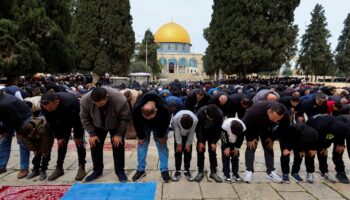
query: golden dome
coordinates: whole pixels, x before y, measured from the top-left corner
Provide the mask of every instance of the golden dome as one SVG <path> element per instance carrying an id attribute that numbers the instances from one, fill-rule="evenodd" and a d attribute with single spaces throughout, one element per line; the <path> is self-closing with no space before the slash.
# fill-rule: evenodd
<path id="1" fill-rule="evenodd" d="M 155 34 L 155 42 L 158 43 L 184 43 L 189 44 L 191 43 L 189 34 L 188 33 L 185 28 L 178 24 L 173 22 L 170 22 L 160 27 Z"/>

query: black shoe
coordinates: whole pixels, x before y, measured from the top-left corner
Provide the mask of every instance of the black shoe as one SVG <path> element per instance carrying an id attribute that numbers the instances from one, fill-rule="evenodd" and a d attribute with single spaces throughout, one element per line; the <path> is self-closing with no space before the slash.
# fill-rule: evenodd
<path id="1" fill-rule="evenodd" d="M 145 171 L 138 171 L 137 169 L 137 171 L 132 178 L 132 179 L 134 182 L 137 181 L 141 180 L 145 175 L 146 177 L 146 175 Z"/>
<path id="2" fill-rule="evenodd" d="M 229 183 L 231 182 L 231 179 L 230 174 L 226 174 L 225 176 L 225 173 L 223 177 L 224 181 L 224 182 Z"/>
<path id="3" fill-rule="evenodd" d="M 220 183 L 222 182 L 222 179 L 218 176 L 216 172 L 211 172 L 213 173 L 210 173 L 209 177 L 215 181 L 215 182 Z"/>
<path id="4" fill-rule="evenodd" d="M 128 181 L 128 177 L 126 175 L 124 171 L 119 171 L 121 172 L 117 172 L 117 176 L 120 182 L 123 183 L 127 182 Z"/>
<path id="5" fill-rule="evenodd" d="M 202 172 L 197 172 L 199 173 L 195 176 L 197 177 L 195 177 L 190 181 L 200 182 L 204 177 L 204 173 Z"/>
<path id="6" fill-rule="evenodd" d="M 86 182 L 90 182 L 94 180 L 103 174 L 101 173 L 103 172 L 96 172 L 94 171 L 91 175 L 87 176 L 85 180 Z"/>
<path id="7" fill-rule="evenodd" d="M 35 177 L 40 175 L 40 172 L 35 170 L 34 170 L 25 178 L 27 179 L 31 179 Z"/>
<path id="8" fill-rule="evenodd" d="M 0 174 L 7 172 L 6 168 L 0 168 Z"/>
<path id="9" fill-rule="evenodd" d="M 80 165 L 76 176 L 75 179 L 77 181 L 82 181 L 86 175 L 87 174 L 85 168 L 85 166 L 84 165 Z"/>
<path id="10" fill-rule="evenodd" d="M 238 173 L 233 173 L 232 176 L 232 180 L 236 181 L 237 182 L 241 182 L 242 180 L 242 179 L 239 175 Z"/>
<path id="11" fill-rule="evenodd" d="M 170 175 L 169 177 L 169 172 L 168 171 L 165 171 L 161 172 L 162 177 L 164 182 L 167 183 L 171 180 Z"/>
<path id="12" fill-rule="evenodd" d="M 185 173 L 184 171 L 184 176 L 186 177 L 187 181 L 191 181 L 193 177 L 192 176 L 190 171 L 186 171 Z"/>
<path id="13" fill-rule="evenodd" d="M 177 170 L 172 178 L 172 181 L 176 181 L 175 182 L 179 181 L 181 177 L 181 173 L 178 171 Z"/>
<path id="14" fill-rule="evenodd" d="M 48 177 L 48 181 L 52 181 L 55 180 L 61 176 L 65 175 L 64 174 L 64 170 L 60 168 L 57 167 L 53 174 L 52 174 Z"/>
<path id="15" fill-rule="evenodd" d="M 42 181 L 46 179 L 47 177 L 46 171 L 40 171 L 39 181 Z"/>
<path id="16" fill-rule="evenodd" d="M 349 180 L 345 172 L 339 172 L 341 173 L 336 173 L 336 177 L 337 179 L 340 183 L 349 184 Z"/>

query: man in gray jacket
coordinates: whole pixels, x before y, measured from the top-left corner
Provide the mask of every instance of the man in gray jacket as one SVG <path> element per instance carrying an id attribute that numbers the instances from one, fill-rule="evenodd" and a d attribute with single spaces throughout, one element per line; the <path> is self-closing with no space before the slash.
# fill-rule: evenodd
<path id="1" fill-rule="evenodd" d="M 171 125 L 174 131 L 174 135 L 175 139 L 174 143 L 175 153 L 175 163 L 176 171 L 173 177 L 173 181 L 178 181 L 181 176 L 181 172 L 180 174 L 182 159 L 182 154 L 184 154 L 184 166 L 185 170 L 184 175 L 186 176 L 187 180 L 191 180 L 192 178 L 190 171 L 190 166 L 192 151 L 192 145 L 196 127 L 197 125 L 198 119 L 191 110 L 187 110 L 180 111 L 173 117 Z"/>
<path id="2" fill-rule="evenodd" d="M 111 137 L 114 161 L 115 172 L 120 182 L 125 182 L 128 180 L 124 170 L 125 162 L 125 157 L 124 138 L 128 120 L 130 120 L 130 110 L 126 98 L 116 90 L 103 88 L 97 88 L 83 96 L 81 102 L 80 117 L 85 130 L 90 134 L 89 141 L 91 149 L 91 153 L 93 164 L 93 173 L 86 178 L 85 181 L 90 182 L 103 174 L 103 148 L 107 133 L 109 132 Z"/>

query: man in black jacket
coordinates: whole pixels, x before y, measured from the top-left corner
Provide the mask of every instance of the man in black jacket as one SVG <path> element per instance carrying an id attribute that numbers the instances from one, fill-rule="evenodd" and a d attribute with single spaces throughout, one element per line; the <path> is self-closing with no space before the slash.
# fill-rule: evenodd
<path id="1" fill-rule="evenodd" d="M 198 172 L 197 176 L 192 181 L 200 182 L 204 177 L 204 162 L 205 156 L 204 156 L 206 148 L 206 142 L 208 145 L 208 149 L 211 173 L 210 174 L 210 178 L 214 179 L 217 182 L 222 182 L 222 180 L 217 174 L 217 160 L 216 153 L 217 143 L 220 137 L 221 133 L 221 126 L 223 122 L 223 115 L 221 110 L 214 104 L 210 104 L 207 106 L 205 106 L 200 109 L 197 114 L 198 122 L 196 130 L 197 142 L 197 162 Z"/>
<path id="2" fill-rule="evenodd" d="M 195 113 L 197 113 L 200 108 L 209 104 L 209 100 L 211 99 L 211 96 L 201 89 L 193 89 L 189 94 L 186 100 L 185 105 L 186 109 L 187 109 Z"/>
<path id="3" fill-rule="evenodd" d="M 3 90 L 0 90 L 0 132 L 2 132 L 0 139 L 0 174 L 6 172 L 6 167 L 10 157 L 12 140 L 15 131 L 19 131 L 25 124 L 31 120 L 32 115 L 31 110 L 28 105 L 18 98 L 12 95 L 6 94 L 3 93 Z M 17 141 L 20 147 L 20 170 L 17 177 L 19 179 L 23 178 L 27 176 L 29 172 L 29 160 L 30 154 L 28 150 L 25 145 L 21 141 Z"/>
<path id="4" fill-rule="evenodd" d="M 81 181 L 86 175 L 85 167 L 86 159 L 86 150 L 84 144 L 84 132 L 80 118 L 79 114 L 80 110 L 80 105 L 79 101 L 75 95 L 70 93 L 64 92 L 59 92 L 51 94 L 46 94 L 42 97 L 41 102 L 42 112 L 47 122 L 57 141 L 58 149 L 58 153 L 56 170 L 48 178 L 49 181 L 52 181 L 63 175 L 64 175 L 63 165 L 67 150 L 68 143 L 71 136 L 71 131 L 73 127 L 74 133 L 74 141 L 77 149 L 79 164 L 79 169 L 77 174 L 74 180 Z"/>
<path id="5" fill-rule="evenodd" d="M 236 93 L 229 96 L 230 108 L 230 109 L 228 112 L 228 117 L 236 117 L 236 113 L 238 117 L 240 119 L 242 119 L 246 111 L 252 104 L 252 102 L 248 95 L 241 93 Z"/>
<path id="6" fill-rule="evenodd" d="M 228 97 L 229 98 L 227 94 L 223 92 L 219 92 L 212 96 L 209 102 L 210 104 L 214 104 L 217 105 L 218 109 L 219 107 L 223 113 L 224 118 L 225 117 L 227 116 L 231 106 L 230 107 L 230 102 L 228 101 Z"/>
<path id="7" fill-rule="evenodd" d="M 282 180 L 280 176 L 277 173 L 274 167 L 274 155 L 273 146 L 274 140 L 278 139 L 279 135 L 286 131 L 289 125 L 289 115 L 286 108 L 281 104 L 276 102 L 266 101 L 260 101 L 255 104 L 250 108 L 247 111 L 242 121 L 243 121 L 247 128 L 246 132 L 247 148 L 245 154 L 245 161 L 247 170 L 245 176 L 245 182 L 250 183 L 252 179 L 252 175 L 254 171 L 254 167 L 255 151 L 257 147 L 257 143 L 260 137 L 263 146 L 265 159 L 265 163 L 267 170 L 267 177 L 275 182 L 281 182 Z"/>
<path id="8" fill-rule="evenodd" d="M 301 123 L 302 122 L 306 121 L 304 118 L 304 113 L 309 118 L 318 114 L 325 114 L 327 111 L 327 95 L 321 92 L 316 93 L 318 94 L 312 94 L 305 96 L 301 98 L 300 107 L 296 113 L 297 121 Z"/>
<path id="9" fill-rule="evenodd" d="M 153 132 L 153 136 L 158 150 L 160 162 L 160 169 L 162 177 L 164 182 L 169 182 L 170 178 L 168 170 L 168 163 L 169 151 L 167 145 L 167 137 L 168 129 L 170 122 L 170 115 L 165 103 L 163 99 L 156 93 L 152 91 L 147 93 L 140 97 L 138 101 L 135 105 L 132 115 L 133 115 L 133 120 L 138 139 L 138 150 L 137 148 L 138 162 L 137 171 L 132 178 L 133 181 L 137 181 L 146 175 L 145 171 L 146 165 L 146 159 L 148 147 L 150 140 L 151 131 Z"/>
<path id="10" fill-rule="evenodd" d="M 342 155 L 345 149 L 345 140 L 347 137 L 350 129 L 349 125 L 340 119 L 334 116 L 325 114 L 321 114 L 312 117 L 305 123 L 317 130 L 319 134 L 318 139 L 317 151 L 317 155 L 319 163 L 319 167 L 321 174 L 321 178 L 328 180 L 332 182 L 335 182 L 334 178 L 329 174 L 327 161 L 328 153 L 328 148 L 331 146 L 332 142 L 334 147 L 333 152 L 333 160 L 337 174 L 336 176 L 340 182 L 345 183 L 350 183 L 345 173 L 345 168 L 344 163 L 342 159 Z M 314 170 L 314 162 L 312 157 L 312 167 Z M 311 176 L 310 180 L 313 180 L 313 174 L 307 174 Z M 308 182 L 314 182 L 310 181 Z"/>

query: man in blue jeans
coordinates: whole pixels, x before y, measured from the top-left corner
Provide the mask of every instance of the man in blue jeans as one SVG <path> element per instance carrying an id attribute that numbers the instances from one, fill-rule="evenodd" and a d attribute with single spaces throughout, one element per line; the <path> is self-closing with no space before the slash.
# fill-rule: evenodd
<path id="1" fill-rule="evenodd" d="M 12 139 L 14 135 L 15 131 L 21 129 L 25 123 L 31 121 L 31 111 L 28 105 L 18 98 L 12 95 L 4 94 L 2 90 L 0 90 L 0 132 L 2 132 L 0 139 L 0 174 L 7 172 L 6 167 L 10 157 L 11 149 Z M 30 153 L 24 144 L 17 142 L 20 146 L 20 170 L 17 177 L 19 180 L 27 176 L 29 172 L 29 161 Z"/>
<path id="2" fill-rule="evenodd" d="M 170 122 L 170 116 L 165 104 L 164 100 L 160 97 L 154 92 L 149 92 L 140 98 L 136 104 L 133 113 L 133 120 L 138 139 L 138 167 L 137 171 L 133 177 L 132 176 L 133 181 L 137 181 L 146 175 L 145 171 L 146 165 L 146 159 L 148 147 L 150 140 L 151 131 L 153 132 L 153 136 L 157 147 L 160 161 L 160 169 L 162 177 L 164 182 L 169 182 L 170 178 L 168 170 L 168 162 L 169 152 L 167 146 L 167 137 L 168 129 Z"/>

